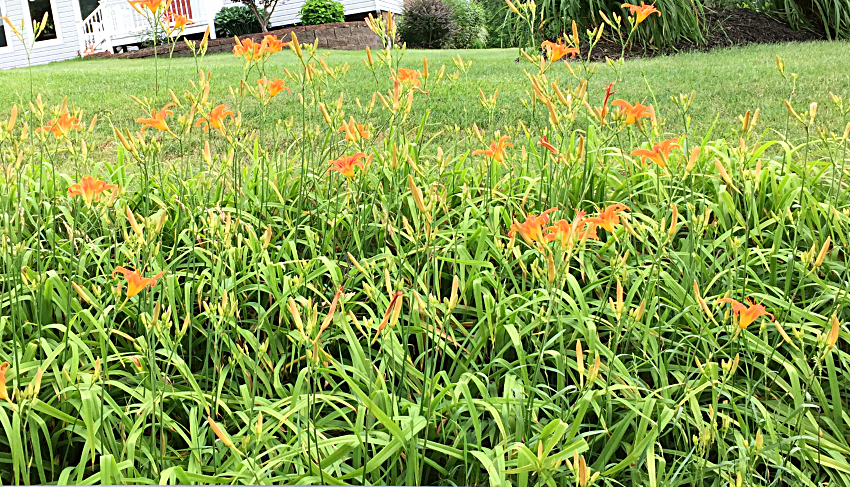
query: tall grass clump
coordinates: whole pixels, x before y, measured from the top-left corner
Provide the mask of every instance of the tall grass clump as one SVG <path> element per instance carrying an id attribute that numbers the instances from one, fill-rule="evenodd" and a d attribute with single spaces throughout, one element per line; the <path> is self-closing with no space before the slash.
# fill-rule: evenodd
<path id="1" fill-rule="evenodd" d="M 485 4 L 490 12 L 490 30 L 498 34 L 498 39 L 490 39 L 502 47 L 532 47 L 544 40 L 554 40 L 569 34 L 572 23 L 576 23 L 581 33 L 606 24 L 612 25 L 615 21 L 618 29 L 627 31 L 631 26 L 628 22 L 631 4 L 618 1 L 598 0 L 513 0 L 504 1 L 486 0 Z M 649 19 L 634 39 L 644 47 L 653 49 L 668 48 L 682 41 L 689 41 L 699 44 L 704 43 L 707 27 L 703 18 L 704 0 L 658 0 L 647 5 L 644 1 L 635 7 L 651 6 L 661 11 L 666 15 Z"/>
<path id="2" fill-rule="evenodd" d="M 128 484 L 637 485 L 849 485 L 847 400 L 850 395 L 847 171 L 850 101 L 838 95 L 819 101 L 797 99 L 789 80 L 788 121 L 783 127 L 759 127 L 757 106 L 740 116 L 738 132 L 726 139 L 689 130 L 694 93 L 658 101 L 649 86 L 641 99 L 619 99 L 614 81 L 604 91 L 588 90 L 589 79 L 604 75 L 570 35 L 567 43 L 544 42 L 545 56 L 525 54 L 528 80 L 527 118 L 488 133 L 471 123 L 435 128 L 450 135 L 438 147 L 427 117 L 410 118 L 412 108 L 438 93 L 451 93 L 470 65 L 459 56 L 451 69 L 406 60 L 392 17 L 369 21 L 388 46 L 363 56 L 376 84 L 371 100 L 346 97 L 346 65 L 336 65 L 313 45 L 266 36 L 260 43 L 239 39 L 233 51 L 246 65 L 224 99 L 212 96 L 216 75 L 204 69 L 205 41 L 193 46 L 199 68 L 195 77 L 127 96 L 140 107 L 137 125 L 113 127 L 118 156 L 104 161 L 85 140 L 98 122 L 70 100 L 51 108 L 36 95 L 27 107 L 12 106 L 0 115 L 0 483 Z M 655 108 L 670 103 L 686 128 L 671 134 Z M 841 113 L 844 126 L 824 127 L 817 117 L 824 104 Z M 298 99 L 299 110 L 281 116 L 275 106 L 283 96 Z M 498 93 L 481 92 L 478 102 L 493 111 L 502 103 Z M 285 55 L 297 60 L 297 68 L 283 70 L 275 63 Z M 777 58 L 780 75 L 796 79 Z M 241 117 L 252 106 L 260 116 Z"/>
<path id="3" fill-rule="evenodd" d="M 771 1 L 757 0 L 751 5 L 756 8 L 781 17 L 796 29 L 806 28 L 822 32 L 829 39 L 850 39 L 850 0 L 783 0 Z"/>

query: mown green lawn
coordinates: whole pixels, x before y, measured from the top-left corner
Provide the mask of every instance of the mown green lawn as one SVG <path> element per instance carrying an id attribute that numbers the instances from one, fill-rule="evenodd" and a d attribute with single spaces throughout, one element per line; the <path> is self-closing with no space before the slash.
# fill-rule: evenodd
<path id="1" fill-rule="evenodd" d="M 722 50 L 709 53 L 689 53 L 627 62 L 622 70 L 616 96 L 629 100 L 652 100 L 650 89 L 659 102 L 658 113 L 667 120 L 667 132 L 674 134 L 682 131 L 682 122 L 675 114 L 669 97 L 696 90 L 696 97 L 692 111 L 694 133 L 705 133 L 717 118 L 714 135 L 725 136 L 736 127 L 735 116 L 757 108 L 761 109 L 761 127 L 784 127 L 788 115 L 783 101 L 791 96 L 797 105 L 806 106 L 812 101 L 820 102 L 819 121 L 837 132 L 845 123 L 828 102 L 830 93 L 850 95 L 850 82 L 846 62 L 850 44 L 843 42 L 816 42 L 802 44 L 762 45 Z M 401 65 L 420 69 L 423 56 L 428 56 L 430 72 L 435 74 L 444 63 L 448 74 L 457 71 L 451 59 L 459 55 L 473 65 L 452 90 L 442 89 L 418 104 L 415 110 L 431 109 L 431 127 L 436 131 L 446 124 L 490 126 L 494 129 L 522 120 L 527 123 L 532 115 L 519 100 L 529 98 L 530 85 L 523 71 L 530 67 L 526 62 L 516 63 L 517 50 L 432 51 L 408 50 Z M 42 93 L 48 105 L 58 104 L 62 98 L 119 126 L 135 127 L 134 119 L 143 114 L 137 105 L 127 102 L 130 96 L 153 96 L 155 92 L 155 64 L 153 59 L 135 60 L 99 60 L 70 61 L 32 68 L 34 92 Z M 363 63 L 366 53 L 334 51 L 326 58 L 331 66 L 347 63 L 352 67 L 344 86 L 330 86 L 331 93 L 346 92 L 347 99 L 355 97 L 368 102 L 376 88 L 375 80 Z M 202 66 L 213 71 L 213 95 L 227 104 L 227 86 L 237 85 L 243 73 L 243 62 L 228 54 L 217 54 L 203 59 Z M 27 105 L 29 98 L 29 70 L 18 69 L 0 73 L 7 89 L 0 91 L 0 110 L 5 111 L 14 103 Z M 195 60 L 186 58 L 159 60 L 159 76 L 167 85 L 179 88 L 195 77 Z M 498 89 L 500 102 L 491 125 L 487 111 L 476 101 L 479 88 L 489 95 Z M 273 58 L 268 67 L 270 76 L 283 76 L 281 67 L 295 67 L 295 55 L 285 53 Z M 618 77 L 608 66 L 601 64 L 591 82 L 591 90 L 598 90 Z M 777 55 L 786 60 L 788 73 L 798 73 L 796 91 L 792 96 L 790 84 L 776 70 L 775 59 Z M 287 118 L 297 105 L 295 98 L 278 97 L 275 103 L 281 118 Z M 566 69 L 559 67 L 549 75 L 567 85 L 571 78 Z M 97 131 L 105 137 L 111 133 L 107 123 L 101 123 Z M 160 93 L 160 99 L 165 103 L 167 95 Z M 244 118 L 252 119 L 250 110 Z"/>

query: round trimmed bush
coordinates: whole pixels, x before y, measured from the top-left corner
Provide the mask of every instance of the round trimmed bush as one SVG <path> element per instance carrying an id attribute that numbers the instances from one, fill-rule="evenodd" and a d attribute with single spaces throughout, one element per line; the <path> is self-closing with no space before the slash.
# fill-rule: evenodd
<path id="1" fill-rule="evenodd" d="M 302 25 L 317 25 L 331 23 L 344 22 L 345 18 L 343 5 L 340 2 L 332 0 L 307 0 L 302 7 L 299 13 Z"/>

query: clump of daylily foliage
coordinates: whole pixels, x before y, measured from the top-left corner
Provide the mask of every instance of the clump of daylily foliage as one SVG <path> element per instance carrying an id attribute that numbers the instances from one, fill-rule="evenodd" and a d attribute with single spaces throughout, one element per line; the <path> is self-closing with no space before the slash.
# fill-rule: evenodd
<path id="1" fill-rule="evenodd" d="M 820 126 L 815 102 L 804 108 L 788 101 L 788 126 L 757 129 L 759 108 L 741 115 L 739 132 L 726 140 L 688 132 L 668 133 L 652 99 L 620 99 L 615 81 L 592 93 L 587 82 L 607 70 L 590 63 L 576 32 L 541 46 L 542 54 L 524 54 L 528 80 L 530 109 L 547 114 L 546 120 L 514 124 L 488 134 L 476 126 L 456 128 L 451 146 L 439 146 L 409 113 L 470 66 L 458 56 L 454 70 L 405 63 L 392 16 L 368 21 L 387 47 L 363 55 L 378 88 L 370 100 L 350 100 L 344 90 L 348 65 L 335 66 L 313 46 L 268 35 L 261 42 L 237 38 L 233 52 L 246 66 L 225 100 L 210 96 L 214 75 L 203 69 L 206 40 L 191 44 L 199 67 L 196 78 L 127 98 L 140 106 L 136 125 L 113 127 L 118 159 L 102 161 L 85 140 L 99 122 L 71 101 L 47 107 L 40 96 L 0 117 L 0 430 L 1 483 L 123 483 L 581 485 L 842 485 L 850 474 L 848 341 L 848 231 L 850 208 L 845 173 L 850 127 Z M 166 1 L 131 2 L 154 22 L 171 26 Z M 297 97 L 300 111 L 282 117 L 273 109 L 279 97 Z M 669 101 L 688 121 L 693 92 Z M 850 100 L 834 95 L 827 102 L 850 118 Z M 651 12 L 645 6 L 634 8 L 633 31 Z M 242 119 L 246 107 L 260 107 L 259 124 Z M 481 92 L 479 103 L 494 108 L 499 95 Z M 299 68 L 283 70 L 275 61 L 287 55 Z"/>

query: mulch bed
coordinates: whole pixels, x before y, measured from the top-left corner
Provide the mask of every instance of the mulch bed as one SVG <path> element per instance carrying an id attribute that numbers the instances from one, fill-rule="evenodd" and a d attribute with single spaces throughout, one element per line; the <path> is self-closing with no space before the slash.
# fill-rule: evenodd
<path id="1" fill-rule="evenodd" d="M 686 51 L 705 51 L 757 43 L 762 44 L 824 40 L 826 36 L 822 33 L 794 30 L 788 25 L 758 12 L 742 8 L 719 10 L 706 10 L 705 18 L 709 31 L 706 44 L 700 45 L 687 40 L 669 48 L 643 51 L 642 47 L 626 51 L 625 58 L 631 58 L 663 55 Z M 591 59 L 595 61 L 604 61 L 606 57 L 613 59 L 619 58 L 622 49 L 618 43 L 604 39 L 594 49 Z"/>

